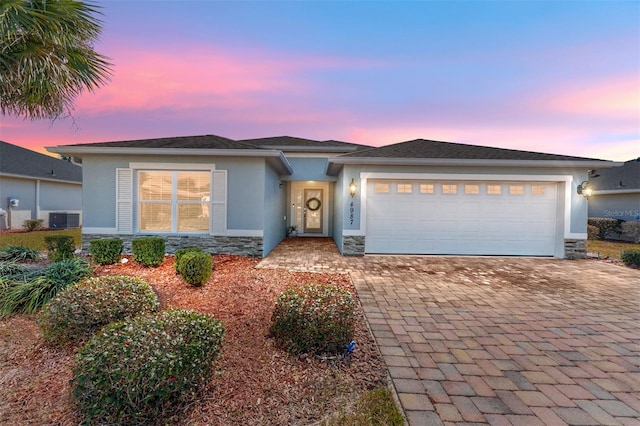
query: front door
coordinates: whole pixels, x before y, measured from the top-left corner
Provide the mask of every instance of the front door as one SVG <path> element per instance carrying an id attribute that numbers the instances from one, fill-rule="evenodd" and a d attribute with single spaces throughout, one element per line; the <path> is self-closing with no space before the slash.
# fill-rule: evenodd
<path id="1" fill-rule="evenodd" d="M 324 199 L 323 198 L 323 189 L 304 189 L 304 214 L 303 223 L 304 233 L 323 233 L 323 215 L 322 215 Z"/>

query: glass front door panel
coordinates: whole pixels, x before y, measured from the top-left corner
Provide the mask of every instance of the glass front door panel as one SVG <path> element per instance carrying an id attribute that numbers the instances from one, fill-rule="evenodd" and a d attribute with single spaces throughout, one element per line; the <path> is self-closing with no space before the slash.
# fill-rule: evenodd
<path id="1" fill-rule="evenodd" d="M 323 189 L 304 189 L 304 196 L 305 201 L 304 210 L 304 233 L 322 233 L 323 229 L 323 218 L 322 214 L 324 201 L 323 198 Z"/>

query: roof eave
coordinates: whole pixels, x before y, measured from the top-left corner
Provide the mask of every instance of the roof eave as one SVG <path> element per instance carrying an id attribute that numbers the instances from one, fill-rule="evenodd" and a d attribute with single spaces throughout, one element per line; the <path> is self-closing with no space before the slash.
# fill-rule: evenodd
<path id="1" fill-rule="evenodd" d="M 42 177 L 29 175 L 15 174 L 10 173 L 0 172 L 0 176 L 16 178 L 25 179 L 30 179 L 51 182 L 71 184 L 82 185 L 82 180 L 57 179 L 52 178 L 48 177 Z"/>
<path id="2" fill-rule="evenodd" d="M 471 166 L 486 167 L 496 166 L 503 167 L 513 166 L 520 167 L 566 168 L 598 169 L 616 167 L 624 163 L 615 162 L 604 160 L 515 160 L 493 159 L 466 159 L 434 158 L 398 158 L 376 157 L 338 157 L 329 159 L 328 171 L 338 170 L 334 165 L 406 165 L 431 166 L 463 166 L 467 167 Z"/>
<path id="3" fill-rule="evenodd" d="M 157 155 L 164 156 L 191 155 L 241 157 L 253 157 L 266 158 L 280 174 L 292 174 L 293 170 L 290 164 L 282 152 L 278 150 L 256 149 L 211 149 L 189 148 L 146 148 L 138 147 L 134 148 L 126 147 L 100 147 L 78 146 L 63 146 L 45 147 L 47 151 L 60 154 L 64 154 L 82 158 L 83 155 L 107 155 L 111 154 L 118 155 Z"/>
<path id="4" fill-rule="evenodd" d="M 633 189 L 623 189 L 601 190 L 593 190 L 592 195 L 610 195 L 629 194 L 640 193 L 640 188 L 635 188 Z"/>

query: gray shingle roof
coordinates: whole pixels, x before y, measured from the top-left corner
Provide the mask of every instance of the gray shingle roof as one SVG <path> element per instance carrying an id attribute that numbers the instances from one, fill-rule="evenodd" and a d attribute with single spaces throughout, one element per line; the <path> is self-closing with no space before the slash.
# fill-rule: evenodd
<path id="1" fill-rule="evenodd" d="M 67 161 L 59 159 L 32 151 L 0 140 L 0 173 L 14 175 L 25 176 L 40 179 L 56 180 L 82 183 L 82 168 Z"/>
<path id="2" fill-rule="evenodd" d="M 273 137 L 251 139 L 241 140 L 240 142 L 247 143 L 258 147 L 281 148 L 295 149 L 298 148 L 316 148 L 321 149 L 330 147 L 333 148 L 344 149 L 345 152 L 355 151 L 353 150 L 370 148 L 369 146 L 333 140 L 328 140 L 322 141 L 286 136 L 279 136 Z"/>
<path id="3" fill-rule="evenodd" d="M 444 159 L 505 160 L 555 160 L 566 161 L 595 160 L 589 158 L 507 149 L 447 142 L 419 139 L 355 152 L 343 155 L 341 157 L 369 158 Z"/>
<path id="4" fill-rule="evenodd" d="M 620 167 L 616 167 L 597 170 L 589 177 L 589 185 L 595 190 L 627 190 L 640 189 L 640 158 L 626 162 Z"/>
<path id="5" fill-rule="evenodd" d="M 84 144 L 64 145 L 67 146 L 97 147 L 144 148 L 165 148 L 188 149 L 255 149 L 256 147 L 237 141 L 216 135 L 203 135 L 199 136 L 193 136 L 173 137 L 124 141 L 104 142 Z"/>

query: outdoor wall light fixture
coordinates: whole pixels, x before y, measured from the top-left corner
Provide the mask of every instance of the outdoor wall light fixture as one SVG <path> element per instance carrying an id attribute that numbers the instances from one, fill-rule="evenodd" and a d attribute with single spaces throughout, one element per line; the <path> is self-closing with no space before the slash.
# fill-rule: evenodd
<path id="1" fill-rule="evenodd" d="M 357 185 L 354 179 L 352 177 L 352 180 L 350 184 L 349 185 L 349 194 L 350 192 L 351 197 L 354 197 L 356 193 L 357 189 Z"/>
<path id="2" fill-rule="evenodd" d="M 587 199 L 593 194 L 593 189 L 589 186 L 589 182 L 587 181 L 583 181 L 582 183 L 577 186 L 577 194 L 582 195 Z"/>

